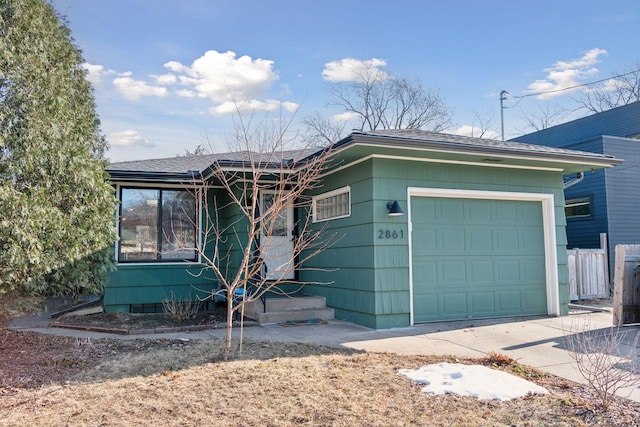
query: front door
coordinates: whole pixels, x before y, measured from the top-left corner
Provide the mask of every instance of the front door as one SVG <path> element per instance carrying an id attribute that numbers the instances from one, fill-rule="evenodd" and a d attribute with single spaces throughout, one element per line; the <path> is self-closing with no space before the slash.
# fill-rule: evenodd
<path id="1" fill-rule="evenodd" d="M 295 279 L 294 258 L 294 212 L 293 207 L 288 207 L 281 211 L 271 230 L 267 230 L 263 230 L 261 237 L 261 253 L 265 261 L 266 269 L 266 277 L 268 280 L 291 279 Z M 277 192 L 263 191 L 261 194 L 261 212 L 265 212 L 269 207 L 273 205 L 274 200 L 277 196 Z"/>

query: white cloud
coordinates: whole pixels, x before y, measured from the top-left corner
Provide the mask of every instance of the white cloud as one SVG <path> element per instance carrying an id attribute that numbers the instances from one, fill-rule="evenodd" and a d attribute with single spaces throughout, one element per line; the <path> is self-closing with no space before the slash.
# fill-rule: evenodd
<path id="1" fill-rule="evenodd" d="M 336 122 L 349 122 L 349 121 L 358 119 L 360 116 L 358 113 L 354 112 L 346 112 L 342 113 L 336 114 L 331 117 L 332 120 Z"/>
<path id="2" fill-rule="evenodd" d="M 174 84 L 178 81 L 177 77 L 173 74 L 164 74 L 162 75 L 151 75 L 151 76 L 155 81 L 157 84 L 162 85 L 170 85 Z"/>
<path id="3" fill-rule="evenodd" d="M 86 62 L 81 65 L 87 72 L 86 79 L 94 86 L 100 85 L 102 77 L 115 74 L 115 70 L 105 70 L 104 66 L 100 65 L 92 64 Z"/>
<path id="4" fill-rule="evenodd" d="M 457 135 L 473 137 L 479 138 L 480 137 L 487 139 L 498 139 L 500 135 L 496 132 L 489 130 L 485 130 L 483 135 L 482 129 L 474 126 L 467 125 L 463 125 L 456 129 L 453 133 Z"/>
<path id="5" fill-rule="evenodd" d="M 143 81 L 135 80 L 128 76 L 126 77 L 119 77 L 114 79 L 113 83 L 121 94 L 122 93 L 125 98 L 134 101 L 139 99 L 144 96 L 166 97 L 169 93 L 166 87 L 152 86 Z"/>
<path id="6" fill-rule="evenodd" d="M 257 101 L 259 100 L 251 100 L 240 103 L 236 103 L 232 101 L 224 102 L 210 109 L 211 113 L 216 114 L 234 114 L 238 112 L 243 113 L 250 113 L 260 111 L 267 112 L 282 109 L 290 113 L 294 112 L 299 108 L 299 104 L 288 102 L 283 102 L 275 100 Z"/>
<path id="7" fill-rule="evenodd" d="M 197 93 L 194 91 L 186 89 L 180 89 L 182 90 L 177 90 L 176 93 L 179 96 L 189 98 L 195 98 L 197 97 Z"/>
<path id="8" fill-rule="evenodd" d="M 598 73 L 598 69 L 593 66 L 601 61 L 599 57 L 607 54 L 607 50 L 595 48 L 588 51 L 580 58 L 569 61 L 557 61 L 551 67 L 544 70 L 547 73 L 546 78 L 535 81 L 529 85 L 526 92 L 529 93 L 556 91 L 557 92 L 542 94 L 537 97 L 540 99 L 548 99 L 575 91 L 580 90 L 580 88 L 568 89 L 571 87 L 580 85 L 584 80 L 593 76 Z M 560 91 L 566 89 L 566 91 Z"/>
<path id="9" fill-rule="evenodd" d="M 322 79 L 332 82 L 337 82 L 358 81 L 362 80 L 364 74 L 375 73 L 377 78 L 386 78 L 389 76 L 379 68 L 387 65 L 385 60 L 374 58 L 367 60 L 360 60 L 353 58 L 346 58 L 339 60 L 326 63 L 322 75 Z"/>
<path id="10" fill-rule="evenodd" d="M 114 132 L 106 136 L 107 141 L 111 147 L 134 147 L 134 146 L 150 148 L 156 145 L 146 139 L 138 132 L 134 130 L 130 129 L 124 131 L 118 132 Z"/>
<path id="11" fill-rule="evenodd" d="M 197 59 L 189 66 L 173 61 L 168 62 L 163 66 L 178 75 L 180 83 L 196 93 L 198 97 L 208 98 L 217 103 L 223 104 L 235 100 L 239 102 L 261 102 L 256 100 L 264 96 L 278 78 L 277 74 L 273 69 L 274 61 L 262 59 L 253 59 L 246 55 L 236 58 L 236 53 L 229 51 L 222 53 L 210 49 L 204 55 Z M 191 92 L 178 92 L 178 94 L 190 94 Z M 224 106 L 220 105 L 220 109 L 225 110 Z"/>

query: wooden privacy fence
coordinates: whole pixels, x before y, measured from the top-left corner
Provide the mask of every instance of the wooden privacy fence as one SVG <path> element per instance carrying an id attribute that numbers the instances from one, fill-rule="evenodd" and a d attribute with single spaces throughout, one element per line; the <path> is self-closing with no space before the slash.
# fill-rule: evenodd
<path id="1" fill-rule="evenodd" d="M 624 324 L 636 323 L 640 322 L 640 245 L 616 245 L 615 250 L 614 298 L 613 307 L 613 322 L 615 326 L 621 326 Z"/>
<path id="2" fill-rule="evenodd" d="M 601 249 L 575 249 L 567 250 L 568 260 L 568 271 L 570 290 L 570 298 L 572 301 L 585 299 L 600 298 L 606 298 L 610 296 L 609 279 L 608 258 L 607 254 L 606 234 L 601 235 Z"/>

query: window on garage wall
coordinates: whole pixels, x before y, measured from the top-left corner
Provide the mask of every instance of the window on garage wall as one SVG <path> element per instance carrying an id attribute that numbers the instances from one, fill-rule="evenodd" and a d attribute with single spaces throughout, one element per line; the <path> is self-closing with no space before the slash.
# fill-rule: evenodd
<path id="1" fill-rule="evenodd" d="M 318 222 L 347 217 L 350 217 L 350 187 L 346 186 L 329 192 L 318 195 L 313 197 L 313 221 Z"/>

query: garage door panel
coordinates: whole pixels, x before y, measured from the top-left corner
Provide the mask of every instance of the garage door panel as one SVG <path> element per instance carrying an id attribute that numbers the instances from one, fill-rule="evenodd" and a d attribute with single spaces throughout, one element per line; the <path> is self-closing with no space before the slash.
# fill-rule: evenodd
<path id="1" fill-rule="evenodd" d="M 522 246 L 522 250 L 539 253 L 540 250 L 543 250 L 544 246 L 544 235 L 537 230 L 522 230 L 521 233 L 522 237 L 521 239 L 523 243 Z"/>
<path id="2" fill-rule="evenodd" d="M 499 230 L 494 232 L 495 236 L 495 250 L 510 253 L 514 251 L 518 251 L 520 247 L 519 242 L 518 234 L 519 234 L 517 230 Z"/>
<path id="3" fill-rule="evenodd" d="M 456 199 L 429 197 L 413 197 L 411 201 L 413 286 L 414 302 L 414 322 L 546 313 L 546 280 L 542 215 L 542 203 L 506 200 Z"/>
<path id="4" fill-rule="evenodd" d="M 472 252 L 478 252 L 493 251 L 493 233 L 489 230 L 472 230 L 468 232 L 467 240 L 469 244 L 468 249 Z"/>
<path id="5" fill-rule="evenodd" d="M 442 295 L 440 299 L 441 303 L 441 312 L 445 317 L 450 318 L 452 317 L 457 318 L 461 318 L 465 317 L 468 311 L 467 302 L 467 292 L 449 292 Z"/>
<path id="6" fill-rule="evenodd" d="M 489 315 L 496 311 L 495 304 L 495 296 L 493 292 L 488 291 L 484 292 L 472 292 L 472 313 L 482 316 L 483 315 Z"/>
<path id="7" fill-rule="evenodd" d="M 501 312 L 509 313 L 514 314 L 518 313 L 522 310 L 521 299 L 521 293 L 519 289 L 513 289 L 511 290 L 504 290 L 496 292 L 497 300 L 497 310 Z"/>
<path id="8" fill-rule="evenodd" d="M 468 264 L 469 278 L 470 282 L 475 283 L 487 283 L 493 281 L 494 275 L 494 265 L 493 261 L 489 260 L 478 260 L 474 261 L 469 261 Z"/>
<path id="9" fill-rule="evenodd" d="M 465 217 L 465 210 L 464 201 L 459 199 L 441 199 L 436 203 L 437 208 L 436 213 L 439 218 L 447 218 L 448 223 L 459 223 L 464 221 Z"/>
<path id="10" fill-rule="evenodd" d="M 517 282 L 521 278 L 520 269 L 520 263 L 518 259 L 508 260 L 496 261 L 496 274 L 495 279 L 500 282 L 511 282 L 509 283 Z"/>
<path id="11" fill-rule="evenodd" d="M 426 254 L 433 253 L 437 250 L 437 231 L 432 229 L 426 229 L 423 227 L 414 227 L 414 233 L 422 237 L 416 241 L 412 244 L 414 255 L 418 257 L 423 256 Z"/>
<path id="12" fill-rule="evenodd" d="M 428 261 L 423 259 L 413 265 L 413 272 L 415 277 L 420 277 L 422 282 L 433 284 L 429 287 L 433 287 L 437 280 L 438 263 L 435 261 Z M 421 287 L 422 290 L 425 287 Z"/>
<path id="13" fill-rule="evenodd" d="M 438 231 L 438 248 L 442 251 L 461 251 L 465 250 L 465 234 L 464 230 L 456 229 L 442 229 Z"/>
<path id="14" fill-rule="evenodd" d="M 544 258 L 538 257 L 533 257 L 521 260 L 521 268 L 523 272 L 522 279 L 528 283 L 539 283 L 546 279 L 546 273 L 544 269 Z"/>
<path id="15" fill-rule="evenodd" d="M 515 203 L 508 201 L 501 201 L 502 203 L 494 203 L 490 206 L 492 206 L 493 216 L 495 220 L 494 223 L 507 224 L 511 225 L 519 222 L 518 211 L 517 206 Z"/>
<path id="16" fill-rule="evenodd" d="M 422 294 L 414 295 L 414 304 L 421 307 L 420 313 L 416 313 L 414 317 L 414 321 L 419 322 L 425 322 L 437 320 L 440 314 L 440 311 L 438 307 L 438 295 L 433 293 L 428 293 L 426 294 Z"/>
<path id="17" fill-rule="evenodd" d="M 492 209 L 490 205 L 486 204 L 484 200 L 479 200 L 467 199 L 464 200 L 465 214 L 465 218 L 471 217 L 475 218 L 477 224 L 490 224 L 493 220 Z"/>
<path id="18" fill-rule="evenodd" d="M 540 293 L 537 289 L 524 289 L 522 292 L 522 305 L 523 309 L 528 313 L 536 314 L 539 306 L 546 304 L 546 297 Z"/>
<path id="19" fill-rule="evenodd" d="M 466 264 L 464 260 L 457 261 L 456 259 L 452 261 L 446 261 L 440 262 L 439 275 L 439 282 L 444 283 L 464 283 L 466 279 Z"/>

